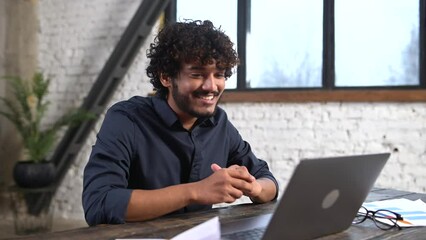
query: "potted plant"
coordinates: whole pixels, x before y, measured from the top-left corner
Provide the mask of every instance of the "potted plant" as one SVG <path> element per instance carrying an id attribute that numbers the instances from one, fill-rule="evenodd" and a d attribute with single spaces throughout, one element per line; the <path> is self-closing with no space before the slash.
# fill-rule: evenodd
<path id="1" fill-rule="evenodd" d="M 42 126 L 42 120 L 49 106 L 49 102 L 45 100 L 50 82 L 50 78 L 45 77 L 41 72 L 36 72 L 30 81 L 25 81 L 19 77 L 4 77 L 11 85 L 14 95 L 13 100 L 0 97 L 6 109 L 5 111 L 0 109 L 0 115 L 8 119 L 15 127 L 22 138 L 23 146 L 23 150 L 22 159 L 15 164 L 13 175 L 14 180 L 18 186 L 27 188 L 31 187 L 36 188 L 44 187 L 50 184 L 55 177 L 55 167 L 47 158 L 56 143 L 58 131 L 63 127 L 72 125 L 94 117 L 93 114 L 80 110 L 72 110 L 60 118 L 55 122 L 49 126 Z"/>

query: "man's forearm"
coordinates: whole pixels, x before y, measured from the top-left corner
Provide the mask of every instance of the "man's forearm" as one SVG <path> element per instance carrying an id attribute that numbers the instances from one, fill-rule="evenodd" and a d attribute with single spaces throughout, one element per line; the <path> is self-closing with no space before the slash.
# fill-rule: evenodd
<path id="1" fill-rule="evenodd" d="M 274 199 L 275 195 L 276 197 L 277 189 L 275 184 L 271 179 L 265 178 L 260 178 L 256 180 L 262 187 L 262 190 L 258 197 L 251 197 L 251 200 L 255 203 L 263 203 L 268 202 Z"/>
<path id="2" fill-rule="evenodd" d="M 133 190 L 129 202 L 126 217 L 126 221 L 141 221 L 156 218 L 172 212 L 182 208 L 190 204 L 192 196 L 190 184 L 182 184 L 155 190 Z"/>
<path id="3" fill-rule="evenodd" d="M 126 221 L 141 221 L 156 218 L 180 209 L 190 204 L 200 204 L 209 205 L 224 202 L 231 203 L 242 196 L 243 192 L 239 190 L 250 184 L 251 175 L 238 171 L 221 169 L 215 172 L 207 178 L 197 182 L 176 185 L 156 190 L 133 190 L 127 208 Z M 277 190 L 275 184 L 272 180 L 265 178 L 255 180 L 261 187 L 261 192 L 257 196 L 252 198 L 252 201 L 260 203 L 271 201 L 275 196 Z M 245 181 L 240 181 L 245 178 Z"/>

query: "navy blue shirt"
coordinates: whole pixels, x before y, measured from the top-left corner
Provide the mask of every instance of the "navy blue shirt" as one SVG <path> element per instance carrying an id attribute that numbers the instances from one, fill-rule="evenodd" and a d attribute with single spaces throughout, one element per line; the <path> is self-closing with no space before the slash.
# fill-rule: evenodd
<path id="1" fill-rule="evenodd" d="M 268 178 L 274 181 L 278 190 L 278 185 L 266 162 L 257 158 L 252 152 L 249 144 L 244 141 L 234 126 L 230 123 L 225 112 L 219 106 L 213 118 L 198 119 L 191 131 L 184 129 L 177 116 L 165 100 L 158 97 L 134 97 L 128 100 L 117 103 L 108 110 L 89 159 L 84 171 L 83 196 L 83 206 L 87 223 L 93 225 L 104 223 L 124 223 L 128 204 L 132 189 L 158 189 L 174 185 L 202 180 L 212 174 L 211 164 L 216 163 L 222 167 L 227 167 L 235 164 L 246 166 L 251 174 L 257 178 Z M 211 208 L 211 205 L 190 205 L 176 212 L 185 212 Z"/>

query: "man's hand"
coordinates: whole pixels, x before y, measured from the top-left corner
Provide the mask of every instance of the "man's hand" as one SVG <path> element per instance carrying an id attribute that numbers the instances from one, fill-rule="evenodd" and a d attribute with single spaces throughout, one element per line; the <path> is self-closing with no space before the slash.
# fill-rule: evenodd
<path id="1" fill-rule="evenodd" d="M 234 165 L 227 168 L 222 168 L 216 164 L 212 164 L 211 167 L 213 174 L 207 178 L 197 183 L 196 195 L 194 198 L 194 202 L 198 204 L 213 204 L 225 202 L 226 203 L 231 203 L 240 198 L 243 194 L 251 198 L 257 198 L 262 191 L 262 187 L 248 171 L 246 167 L 242 166 Z"/>
<path id="2" fill-rule="evenodd" d="M 247 187 L 245 188 L 240 188 L 244 195 L 249 197 L 252 198 L 256 198 L 260 194 L 262 190 L 262 186 L 257 182 L 255 177 L 251 175 L 250 174 L 245 166 L 244 166 L 233 165 L 226 169 L 232 170 L 239 171 L 243 174 L 247 174 L 250 175 L 250 182 L 249 180 L 250 185 L 243 185 Z M 211 164 L 211 169 L 215 172 L 221 169 L 222 169 L 219 165 L 215 164 Z"/>

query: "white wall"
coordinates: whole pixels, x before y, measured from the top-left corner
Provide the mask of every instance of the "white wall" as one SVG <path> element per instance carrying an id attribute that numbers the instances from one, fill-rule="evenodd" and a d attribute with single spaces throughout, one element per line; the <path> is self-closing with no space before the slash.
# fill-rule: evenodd
<path id="1" fill-rule="evenodd" d="M 285 185 L 294 167 L 300 158 L 307 157 L 382 152 L 393 152 L 392 156 L 378 181 L 376 186 L 391 187 L 403 190 L 426 192 L 426 163 L 424 163 L 426 151 L 426 103 L 332 103 L 282 103 L 266 104 L 268 103 L 221 104 L 227 111 L 231 120 L 246 140 L 250 142 L 256 154 L 260 157 L 268 161 L 272 170 L 279 180 L 281 185 Z M 40 0 L 39 66 L 46 73 L 51 74 L 53 82 L 50 97 L 52 103 L 49 115 L 50 121 L 63 113 L 67 108 L 79 106 L 88 92 L 105 62 L 141 1 L 137 0 L 73 0 Z M 82 173 L 101 122 L 99 121 L 66 177 L 55 199 L 56 214 L 71 218 L 83 218 L 81 203 Z M 109 105 L 135 95 L 146 95 L 153 89 L 145 75 L 145 48 L 144 46 Z M 153 39 L 148 39 L 146 45 Z"/>
<path id="2" fill-rule="evenodd" d="M 268 160 L 273 170 L 284 186 L 290 175 L 292 170 L 300 158 L 383 152 L 391 152 L 392 155 L 377 183 L 379 186 L 396 188 L 404 190 L 426 192 L 426 164 L 425 160 L 426 146 L 426 104 L 422 103 L 324 103 L 290 104 L 258 104 L 246 103 L 244 104 L 227 104 L 223 106 L 227 111 L 234 124 L 251 144 L 258 157 Z"/>

